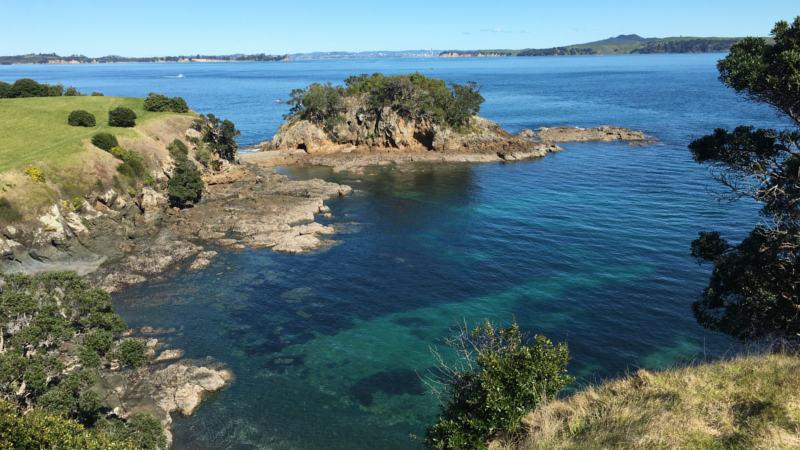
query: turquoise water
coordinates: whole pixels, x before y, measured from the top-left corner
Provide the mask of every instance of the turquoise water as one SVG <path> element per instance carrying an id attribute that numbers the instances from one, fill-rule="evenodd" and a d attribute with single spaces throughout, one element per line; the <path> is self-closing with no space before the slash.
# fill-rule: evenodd
<path id="1" fill-rule="evenodd" d="M 686 144 L 716 127 L 732 127 L 740 123 L 779 127 L 787 124 L 767 108 L 743 102 L 716 81 L 715 61 L 722 55 L 651 55 L 643 56 L 480 59 L 470 60 L 408 59 L 236 64 L 158 64 L 61 67 L 37 66 L 0 67 L 0 81 L 26 76 L 114 95 L 145 95 L 151 91 L 184 96 L 193 108 L 233 119 L 243 131 L 242 144 L 252 144 L 272 137 L 287 107 L 273 101 L 312 81 L 338 81 L 353 73 L 419 71 L 454 82 L 479 81 L 487 101 L 481 113 L 510 130 L 547 125 L 616 125 L 645 130 L 661 141 L 648 147 L 595 143 L 564 145 L 565 151 L 539 160 L 508 164 L 454 164 L 372 169 L 363 175 L 332 174 L 325 169 L 283 169 L 296 178 L 320 177 L 353 185 L 356 194 L 329 202 L 339 243 L 327 250 L 306 255 L 283 255 L 264 250 L 225 251 L 201 272 L 178 272 L 114 296 L 117 309 L 131 326 L 177 327 L 161 338 L 195 358 L 210 356 L 227 364 L 237 376 L 231 387 L 211 397 L 191 418 L 177 418 L 174 428 L 178 448 L 413 448 L 436 416 L 436 404 L 420 379 L 435 364 L 429 350 L 460 321 L 476 322 L 486 317 L 505 324 L 515 318 L 525 330 L 568 342 L 573 358 L 569 369 L 584 385 L 640 367 L 655 368 L 743 351 L 734 341 L 696 325 L 689 307 L 707 282 L 708 267 L 699 267 L 689 255 L 689 246 L 699 230 L 717 229 L 735 240 L 758 221 L 755 205 L 719 203 L 713 198 L 714 185 L 704 168 L 693 163 Z M 164 77 L 183 72 L 183 80 Z"/>

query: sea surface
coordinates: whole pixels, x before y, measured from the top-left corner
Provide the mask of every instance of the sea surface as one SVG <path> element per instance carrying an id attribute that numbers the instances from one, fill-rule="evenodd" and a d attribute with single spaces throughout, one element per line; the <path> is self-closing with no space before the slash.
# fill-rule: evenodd
<path id="1" fill-rule="evenodd" d="M 333 174 L 325 169 L 281 169 L 295 178 L 320 177 L 354 186 L 355 194 L 328 202 L 334 217 L 326 222 L 340 229 L 332 248 L 307 255 L 284 255 L 265 250 L 224 251 L 204 270 L 188 273 L 183 269 L 114 296 L 117 311 L 134 327 L 175 328 L 158 337 L 193 358 L 210 357 L 227 365 L 237 376 L 231 387 L 210 397 L 191 418 L 175 417 L 176 448 L 366 449 L 419 447 L 425 429 L 436 420 L 437 399 L 428 393 L 424 378 L 436 366 L 431 351 L 460 323 L 475 324 L 487 318 L 501 325 L 516 319 L 525 331 L 568 342 L 578 387 L 641 368 L 661 368 L 746 352 L 735 341 L 697 325 L 690 309 L 708 280 L 709 269 L 690 258 L 690 244 L 700 230 L 717 230 L 738 241 L 759 221 L 756 204 L 717 202 L 714 183 L 705 168 L 693 162 L 687 143 L 718 127 L 731 128 L 742 123 L 771 128 L 789 125 L 769 108 L 744 101 L 718 82 L 715 64 L 724 54 L 472 59 L 382 59 L 202 64 L 131 64 L 60 66 L 0 66 L 0 81 L 27 77 L 109 95 L 144 96 L 151 92 L 183 96 L 194 110 L 233 120 L 241 130 L 243 147 L 270 139 L 282 122 L 289 91 L 313 82 L 339 82 L 351 74 L 379 72 L 397 74 L 417 71 L 452 82 L 477 81 L 486 100 L 480 113 L 514 133 L 526 127 L 615 125 L 642 130 L 660 139 L 657 144 L 641 147 L 617 143 L 563 144 L 565 151 L 534 161 L 503 164 L 450 164 L 374 168 L 361 175 Z"/>

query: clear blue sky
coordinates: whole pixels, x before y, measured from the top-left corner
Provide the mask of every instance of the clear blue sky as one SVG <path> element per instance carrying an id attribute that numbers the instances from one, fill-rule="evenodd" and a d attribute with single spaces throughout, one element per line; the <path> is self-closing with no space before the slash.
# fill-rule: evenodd
<path id="1" fill-rule="evenodd" d="M 187 54 L 271 53 L 276 54 L 317 51 L 352 51 L 375 50 L 509 48 L 547 47 L 592 41 L 620 34 L 636 33 L 647 37 L 767 35 L 776 20 L 789 20 L 800 14 L 799 0 L 703 1 L 693 0 L 651 1 L 576 1 L 542 2 L 537 0 L 493 1 L 334 1 L 301 0 L 259 1 L 155 0 L 85 1 L 3 0 L 0 19 L 0 55 L 45 52 L 64 54 L 147 56 Z"/>

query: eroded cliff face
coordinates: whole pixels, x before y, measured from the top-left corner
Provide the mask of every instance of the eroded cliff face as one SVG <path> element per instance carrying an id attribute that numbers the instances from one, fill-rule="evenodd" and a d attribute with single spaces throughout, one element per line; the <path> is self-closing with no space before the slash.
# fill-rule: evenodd
<path id="1" fill-rule="evenodd" d="M 390 107 L 385 107 L 377 112 L 370 111 L 356 99 L 349 99 L 342 119 L 329 133 L 320 125 L 309 120 L 291 119 L 282 126 L 271 141 L 260 144 L 261 149 L 278 151 L 284 154 L 318 156 L 354 152 L 386 152 L 396 154 L 435 152 L 441 154 L 468 154 L 487 155 L 497 159 L 506 159 L 504 155 L 519 155 L 515 159 L 540 157 L 551 151 L 559 150 L 555 145 L 531 141 L 505 131 L 496 123 L 481 117 L 473 116 L 468 127 L 463 130 L 457 131 L 447 126 L 434 123 L 430 120 L 406 118 Z"/>

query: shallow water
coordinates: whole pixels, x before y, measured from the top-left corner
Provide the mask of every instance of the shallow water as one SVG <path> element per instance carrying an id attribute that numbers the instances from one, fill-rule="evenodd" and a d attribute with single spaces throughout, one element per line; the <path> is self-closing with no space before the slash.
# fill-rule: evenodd
<path id="1" fill-rule="evenodd" d="M 229 365 L 237 377 L 231 388 L 214 395 L 191 418 L 177 418 L 173 428 L 178 448 L 408 448 L 420 445 L 408 435 L 422 435 L 436 415 L 436 400 L 426 393 L 420 377 L 435 364 L 429 350 L 461 320 L 473 323 L 487 317 L 503 324 L 515 318 L 525 330 L 568 342 L 573 359 L 569 368 L 581 385 L 641 367 L 654 368 L 742 351 L 734 341 L 696 325 L 689 306 L 707 282 L 708 267 L 699 267 L 689 255 L 689 246 L 699 230 L 716 229 L 737 240 L 758 221 L 755 205 L 719 203 L 713 197 L 714 184 L 704 168 L 693 163 L 686 144 L 714 128 L 739 125 L 785 126 L 770 109 L 742 101 L 716 81 L 715 61 L 722 55 L 652 55 L 630 56 L 447 60 L 429 59 L 306 61 L 288 63 L 0 67 L 2 81 L 26 76 L 114 95 L 144 95 L 151 91 L 184 96 L 193 108 L 233 119 L 243 131 L 242 142 L 247 145 L 271 138 L 287 106 L 274 103 L 294 88 L 315 81 L 337 81 L 357 72 L 403 73 L 416 70 L 454 82 L 477 80 L 487 101 L 481 113 L 512 131 L 544 125 L 616 125 L 645 130 L 661 140 L 653 146 L 633 147 L 620 143 L 564 144 L 565 151 L 534 161 L 506 164 L 454 164 L 372 169 L 360 176 L 335 175 L 324 169 L 284 169 L 295 178 L 320 177 L 354 186 L 356 194 L 329 202 L 339 243 L 327 250 L 306 255 L 282 255 L 265 250 L 225 251 L 201 272 L 181 271 L 114 296 L 117 310 L 132 326 L 178 327 L 162 338 L 195 359 L 210 356 Z M 184 79 L 163 78 L 184 72 Z"/>

